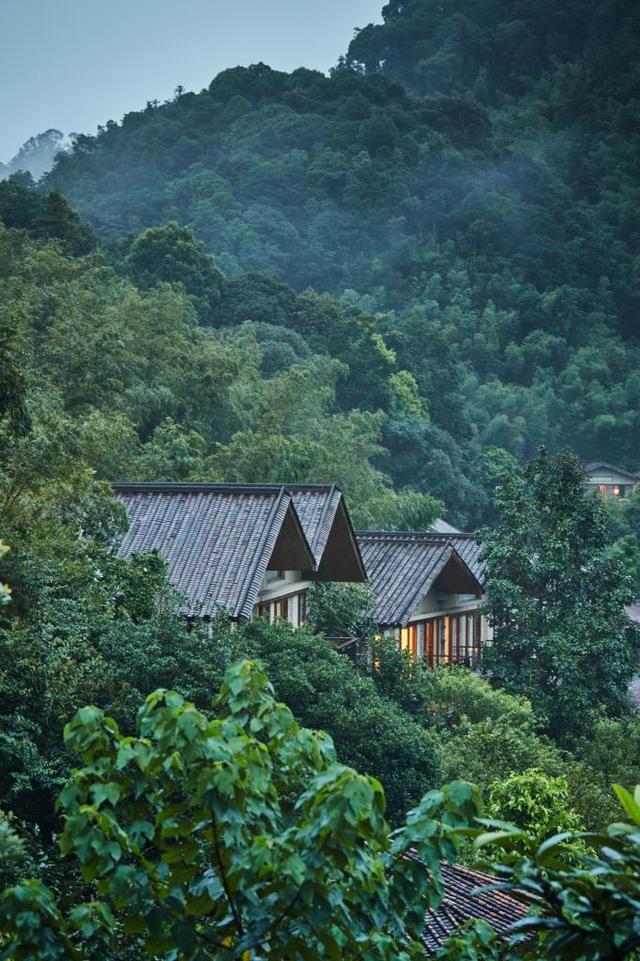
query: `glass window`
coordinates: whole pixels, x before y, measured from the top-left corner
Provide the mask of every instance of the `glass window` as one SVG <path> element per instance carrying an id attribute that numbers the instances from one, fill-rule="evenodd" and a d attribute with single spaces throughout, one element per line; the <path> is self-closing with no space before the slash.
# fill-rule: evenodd
<path id="1" fill-rule="evenodd" d="M 442 664 L 461 664 L 470 668 L 480 663 L 481 645 L 481 618 L 479 614 L 472 612 L 467 614 L 453 615 L 433 618 L 402 629 L 400 635 L 401 648 L 408 651 L 415 657 L 424 658 L 425 663 L 431 666 Z"/>
<path id="2" fill-rule="evenodd" d="M 289 598 L 283 598 L 275 602 L 275 618 L 284 619 L 288 619 L 289 607 Z"/>
<path id="3" fill-rule="evenodd" d="M 299 624 L 305 623 L 307 619 L 308 612 L 307 605 L 308 593 L 309 592 L 305 591 L 298 594 L 298 605 L 299 609 L 298 614 L 298 620 Z"/>

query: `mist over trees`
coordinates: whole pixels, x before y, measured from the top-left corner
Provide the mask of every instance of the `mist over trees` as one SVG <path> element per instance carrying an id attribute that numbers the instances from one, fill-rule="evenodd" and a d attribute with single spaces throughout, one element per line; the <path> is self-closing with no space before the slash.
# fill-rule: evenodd
<path id="1" fill-rule="evenodd" d="M 252 296 L 205 303 L 191 274 L 200 323 L 219 327 L 248 320 L 283 326 L 304 338 L 308 346 L 353 365 L 356 352 L 335 342 L 344 320 L 319 320 L 316 307 L 299 310 L 308 289 L 335 296 L 333 312 L 361 315 L 415 385 L 415 397 L 400 415 L 374 386 L 385 359 L 379 354 L 365 399 L 347 382 L 340 399 L 387 412 L 380 464 L 398 486 L 410 485 L 444 499 L 454 523 L 473 527 L 487 516 L 481 451 L 495 445 L 527 460 L 542 442 L 552 450 L 568 444 L 585 460 L 602 458 L 636 470 L 640 437 L 637 319 L 640 303 L 637 281 L 638 234 L 633 213 L 640 202 L 636 163 L 638 143 L 637 9 L 613 2 L 562 4 L 434 4 L 416 0 L 384 7 L 384 23 L 361 30 L 330 77 L 304 68 L 285 75 L 262 64 L 222 71 L 202 93 L 179 92 L 173 100 L 107 123 L 95 137 L 80 137 L 46 179 L 47 187 L 60 189 L 105 241 L 125 246 L 150 227 L 162 229 L 171 221 L 191 229 L 229 281 L 251 274 Z M 282 334 L 281 359 L 292 346 Z"/>
<path id="2" fill-rule="evenodd" d="M 14 157 L 6 163 L 0 163 L 0 180 L 4 179 L 15 173 L 29 173 L 36 181 L 52 169 L 57 153 L 70 148 L 70 140 L 75 134 L 71 134 L 68 139 L 61 131 L 51 128 L 28 139 L 21 147 Z"/>

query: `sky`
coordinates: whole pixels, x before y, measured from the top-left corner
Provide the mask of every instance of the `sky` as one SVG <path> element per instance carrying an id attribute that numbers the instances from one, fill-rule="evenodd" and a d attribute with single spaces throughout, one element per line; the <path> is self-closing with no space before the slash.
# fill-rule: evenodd
<path id="1" fill-rule="evenodd" d="M 346 50 L 354 29 L 379 20 L 384 0 L 0 0 L 0 35 L 3 44 L 0 59 L 0 161 L 8 162 L 26 139 L 51 127 L 70 132 L 94 133 L 98 124 L 120 119 L 125 112 L 143 107 L 147 100 L 170 98 L 179 83 L 188 90 L 200 91 L 223 68 L 263 61 L 276 69 L 291 70 L 301 65 L 326 71 Z"/>

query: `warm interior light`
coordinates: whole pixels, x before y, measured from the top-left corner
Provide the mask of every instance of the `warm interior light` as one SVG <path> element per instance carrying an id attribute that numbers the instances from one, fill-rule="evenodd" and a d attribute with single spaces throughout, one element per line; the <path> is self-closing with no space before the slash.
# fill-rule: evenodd
<path id="1" fill-rule="evenodd" d="M 613 487 L 613 495 L 615 496 L 619 496 L 620 494 L 620 489 L 617 485 Z"/>

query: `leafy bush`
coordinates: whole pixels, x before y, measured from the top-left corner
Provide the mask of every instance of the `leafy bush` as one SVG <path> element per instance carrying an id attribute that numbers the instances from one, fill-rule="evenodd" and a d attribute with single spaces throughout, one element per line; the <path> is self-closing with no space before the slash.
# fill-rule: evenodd
<path id="1" fill-rule="evenodd" d="M 535 720 L 530 702 L 523 697 L 514 695 L 493 686 L 483 676 L 464 668 L 456 666 L 425 671 L 421 677 L 428 694 L 437 725 L 446 729 L 453 729 L 465 722 L 476 724 L 486 721 L 500 720 L 515 727 L 531 727 L 535 725 Z"/>
<path id="2" fill-rule="evenodd" d="M 637 906 L 640 892 L 640 786 L 633 794 L 616 784 L 615 791 L 629 821 L 612 823 L 605 832 L 575 835 L 570 829 L 540 842 L 539 834 L 513 827 L 482 835 L 475 842 L 480 847 L 500 848 L 496 858 L 500 889 L 508 891 L 519 898 L 530 896 L 534 904 L 529 917 L 512 926 L 510 943 L 514 956 L 543 961 L 553 958 L 581 961 L 622 961 L 636 957 L 640 942 L 637 924 Z"/>
<path id="3" fill-rule="evenodd" d="M 584 829 L 578 814 L 571 808 L 571 798 L 568 783 L 564 777 L 551 777 L 534 768 L 510 776 L 504 780 L 494 782 L 490 785 L 487 813 L 490 817 L 510 822 L 531 834 L 536 835 L 541 841 L 552 835 L 567 831 L 576 832 Z"/>

